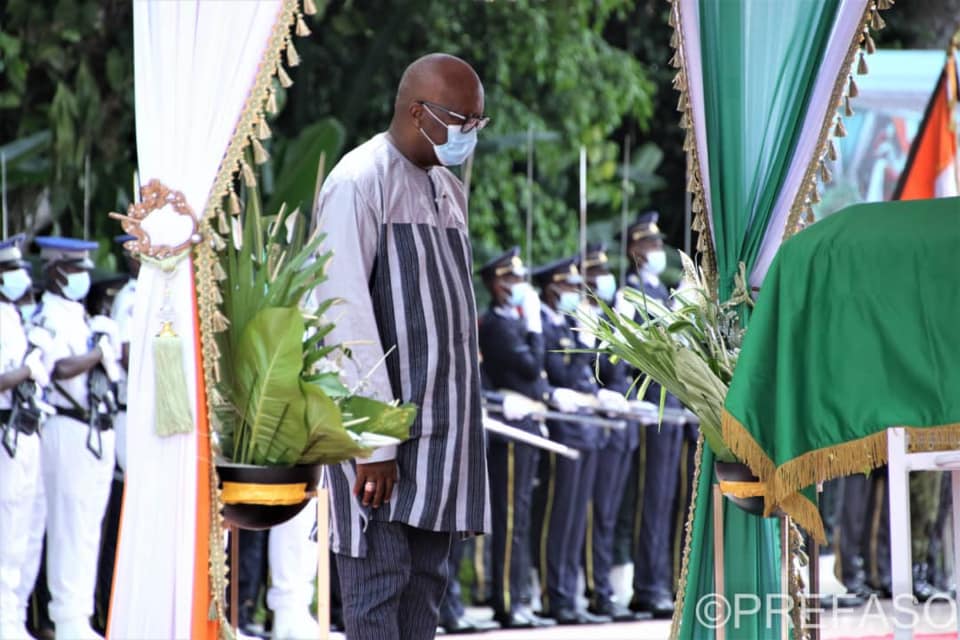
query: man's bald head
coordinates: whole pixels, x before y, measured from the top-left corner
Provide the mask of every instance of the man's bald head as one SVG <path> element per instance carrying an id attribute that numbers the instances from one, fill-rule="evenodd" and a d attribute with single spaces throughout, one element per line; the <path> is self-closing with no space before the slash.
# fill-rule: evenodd
<path id="1" fill-rule="evenodd" d="M 402 76 L 397 91 L 393 118 L 390 128 L 390 134 L 398 148 L 412 161 L 424 167 L 437 164 L 431 143 L 442 144 L 446 142 L 447 133 L 445 125 L 454 125 L 462 123 L 441 109 L 431 108 L 429 112 L 424 109 L 423 102 L 432 103 L 450 111 L 466 116 L 482 116 L 484 108 L 484 90 L 478 75 L 468 63 L 455 56 L 439 53 L 433 53 L 419 58 L 407 67 Z"/>
<path id="2" fill-rule="evenodd" d="M 402 75 L 398 88 L 395 106 L 395 110 L 405 110 L 411 102 L 421 100 L 440 104 L 465 115 L 481 115 L 483 106 L 483 89 L 479 76 L 467 62 L 455 56 L 439 53 L 433 53 L 422 57 L 410 64 Z M 468 106 L 475 108 L 465 110 Z M 475 106 L 479 100 L 479 107 Z"/>

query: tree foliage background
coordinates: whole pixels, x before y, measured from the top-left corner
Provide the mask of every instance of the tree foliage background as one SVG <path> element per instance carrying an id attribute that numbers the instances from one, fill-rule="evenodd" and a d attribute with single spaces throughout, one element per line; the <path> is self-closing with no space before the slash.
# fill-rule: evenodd
<path id="1" fill-rule="evenodd" d="M 485 83 L 491 126 L 483 132 L 471 175 L 471 229 L 478 261 L 511 244 L 524 244 L 527 201 L 527 140 L 532 130 L 535 143 L 533 260 L 537 263 L 577 249 L 577 161 L 580 144 L 588 148 L 590 233 L 597 239 L 610 239 L 617 225 L 623 196 L 621 159 L 628 140 L 632 159 L 627 190 L 630 214 L 656 207 L 673 245 L 683 246 L 684 164 L 669 57 L 668 3 L 658 0 L 570 0 L 560 3 L 539 0 L 438 2 L 426 0 L 338 0 L 326 4 L 311 23 L 312 37 L 295 41 L 303 63 L 290 73 L 296 84 L 281 95 L 281 111 L 271 125 L 275 133 L 269 144 L 274 161 L 265 168 L 265 189 L 282 182 L 311 141 L 329 138 L 331 127 L 342 133 L 342 144 L 330 144 L 330 149 L 351 148 L 388 125 L 396 84 L 407 63 L 430 51 L 447 51 L 473 62 Z M 105 214 L 128 206 L 136 158 L 134 132 L 132 10 L 129 0 L 0 0 L 0 149 L 6 156 L 11 231 L 83 234 L 84 196 L 89 200 L 91 237 L 107 238 L 120 230 Z M 900 4 L 885 14 L 892 27 L 881 36 L 897 47 L 943 47 L 960 15 L 960 0 L 919 0 Z M 112 267 L 106 242 L 100 260 Z"/>

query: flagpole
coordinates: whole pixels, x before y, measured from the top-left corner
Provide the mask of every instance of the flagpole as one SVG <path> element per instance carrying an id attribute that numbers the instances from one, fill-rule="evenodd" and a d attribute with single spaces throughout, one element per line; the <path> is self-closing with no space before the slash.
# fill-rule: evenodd
<path id="1" fill-rule="evenodd" d="M 532 271 L 533 214 L 533 189 L 534 167 L 534 129 L 532 124 L 528 129 L 527 170 L 527 199 L 526 222 L 526 261 L 528 280 Z"/>
<path id="2" fill-rule="evenodd" d="M 630 181 L 629 170 L 631 137 L 629 133 L 625 136 L 623 158 L 622 195 L 621 217 L 620 224 L 620 264 L 619 281 L 622 286 L 625 281 L 627 268 L 627 259 L 626 255 L 627 241 L 627 232 L 629 209 L 629 191 Z"/>
<path id="3" fill-rule="evenodd" d="M 6 240 L 9 232 L 8 225 L 7 187 L 6 170 L 6 156 L 5 152 L 0 152 L 0 199 L 2 199 L 2 204 L 0 204 L 0 213 L 2 213 L 2 240 Z"/>
<path id="4" fill-rule="evenodd" d="M 584 265 L 586 260 L 587 232 L 587 155 L 585 146 L 580 146 L 579 181 L 579 207 L 580 229 L 579 248 L 580 246 L 580 268 L 582 280 L 581 289 L 586 289 L 586 282 Z"/>

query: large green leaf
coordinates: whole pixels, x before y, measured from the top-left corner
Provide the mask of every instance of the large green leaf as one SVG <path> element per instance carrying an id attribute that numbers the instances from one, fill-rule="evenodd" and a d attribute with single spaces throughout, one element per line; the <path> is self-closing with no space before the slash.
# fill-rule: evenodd
<path id="1" fill-rule="evenodd" d="M 244 330 L 234 355 L 236 386 L 235 401 L 242 401 L 246 405 L 237 407 L 244 419 L 235 441 L 234 461 L 251 464 L 280 465 L 291 465 L 297 462 L 307 443 L 308 431 L 304 420 L 305 403 L 300 384 L 300 373 L 302 365 L 302 340 L 304 325 L 300 311 L 296 308 L 268 308 L 257 313 Z"/>
<path id="2" fill-rule="evenodd" d="M 357 457 L 368 457 L 373 450 L 360 446 L 357 442 L 343 427 L 340 410 L 335 402 L 327 396 L 318 385 L 302 381 L 301 388 L 306 405 L 305 420 L 309 432 L 307 446 L 298 460 L 303 464 L 334 464 L 347 459 Z"/>
<path id="3" fill-rule="evenodd" d="M 371 433 L 387 436 L 401 440 L 409 439 L 409 428 L 416 416 L 417 406 L 410 404 L 396 406 L 365 397 L 353 396 L 341 402 L 344 420 L 350 430 L 356 433 Z"/>
<path id="4" fill-rule="evenodd" d="M 345 132 L 343 126 L 335 118 L 326 117 L 304 128 L 296 138 L 289 142 L 282 154 L 282 162 L 278 171 L 273 193 L 267 207 L 267 211 L 277 211 L 284 202 L 290 210 L 298 209 L 302 212 L 312 212 L 321 155 L 324 155 L 326 167 L 331 167 L 340 155 L 345 139 Z"/>

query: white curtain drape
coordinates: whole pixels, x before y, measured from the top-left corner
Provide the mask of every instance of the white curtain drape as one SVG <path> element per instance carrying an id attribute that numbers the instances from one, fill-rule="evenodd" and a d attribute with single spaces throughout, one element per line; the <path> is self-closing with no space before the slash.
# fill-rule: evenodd
<path id="1" fill-rule="evenodd" d="M 184 371 L 195 417 L 197 394 L 193 271 L 190 260 L 183 260 L 169 279 L 156 267 L 144 263 L 138 281 L 131 348 L 128 403 L 128 442 L 127 475 L 109 629 L 112 638 L 190 638 L 192 617 L 208 613 L 192 611 L 196 539 L 209 533 L 196 530 L 197 483 L 207 484 L 207 477 L 198 478 L 197 433 L 161 438 L 154 434 L 154 370 L 152 339 L 160 327 L 159 313 L 165 285 L 171 287 L 176 331 L 182 338 Z M 203 214 L 213 183 L 281 11 L 283 0 L 178 0 L 134 0 L 134 37 L 137 147 L 141 183 L 155 179 L 182 193 L 198 217 Z M 152 228 L 152 241 L 157 244 L 162 233 Z"/>

